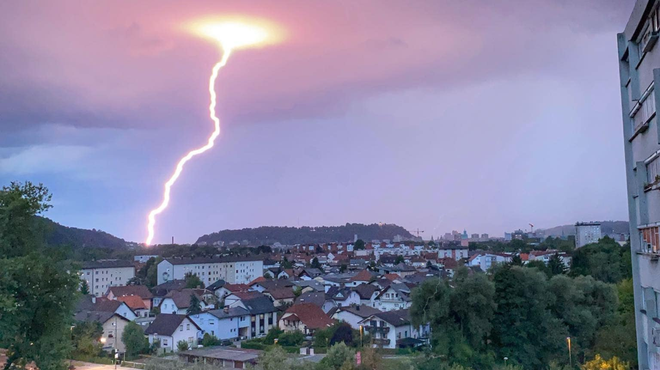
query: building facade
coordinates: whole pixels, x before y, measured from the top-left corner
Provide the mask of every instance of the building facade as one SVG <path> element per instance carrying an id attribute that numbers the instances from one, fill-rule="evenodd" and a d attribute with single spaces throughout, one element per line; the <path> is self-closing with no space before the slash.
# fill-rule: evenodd
<path id="1" fill-rule="evenodd" d="M 576 238 L 575 236 L 576 249 L 592 243 L 597 243 L 602 236 L 601 231 L 601 224 L 594 222 L 579 222 L 575 224 L 576 230 Z"/>
<path id="2" fill-rule="evenodd" d="M 84 262 L 81 272 L 81 278 L 85 280 L 89 289 L 89 293 L 97 297 L 105 295 L 109 287 L 116 286 L 125 286 L 129 280 L 135 277 L 135 268 L 132 262 L 128 261 L 110 260 L 104 261 Z"/>
<path id="3" fill-rule="evenodd" d="M 655 79 L 660 80 L 660 46 L 656 45 L 660 29 L 659 0 L 637 0 L 624 31 L 617 35 L 623 127 L 623 136 L 627 182 L 635 307 L 639 365 L 639 369 L 660 369 L 660 328 L 658 306 L 660 302 L 660 270 L 659 253 L 660 241 L 658 229 L 660 225 L 660 134 L 656 112 L 659 96 L 655 92 Z"/>
<path id="4" fill-rule="evenodd" d="M 158 264 L 158 285 L 173 280 L 183 280 L 188 273 L 198 276 L 205 285 L 209 285 L 221 279 L 231 284 L 246 284 L 263 275 L 263 261 L 253 256 L 251 257 L 233 257 L 211 258 L 169 258 L 162 261 Z"/>

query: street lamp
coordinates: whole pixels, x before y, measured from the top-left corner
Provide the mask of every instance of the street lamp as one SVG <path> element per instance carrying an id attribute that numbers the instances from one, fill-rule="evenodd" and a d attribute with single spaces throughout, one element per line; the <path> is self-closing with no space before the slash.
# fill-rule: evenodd
<path id="1" fill-rule="evenodd" d="M 569 363 L 569 365 L 572 369 L 572 362 L 571 345 L 571 337 L 569 336 L 566 338 L 568 347 Z"/>
<path id="2" fill-rule="evenodd" d="M 105 344 L 106 342 L 106 338 L 104 337 L 102 337 L 99 339 L 100 343 Z"/>
<path id="3" fill-rule="evenodd" d="M 504 358 L 505 368 L 507 365 L 508 357 L 504 357 L 503 360 Z"/>
<path id="4" fill-rule="evenodd" d="M 360 344 L 362 348 L 363 346 L 363 327 L 361 324 L 359 327 L 360 339 Z"/>

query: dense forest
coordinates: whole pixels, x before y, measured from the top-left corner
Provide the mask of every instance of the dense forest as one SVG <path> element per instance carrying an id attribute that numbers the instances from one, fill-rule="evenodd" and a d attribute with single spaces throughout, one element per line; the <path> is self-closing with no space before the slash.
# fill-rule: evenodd
<path id="1" fill-rule="evenodd" d="M 230 243 L 235 241 L 240 242 L 247 241 L 253 245 L 271 245 L 277 242 L 287 245 L 311 243 L 336 242 L 346 242 L 353 241 L 355 235 L 364 240 L 374 240 L 393 239 L 397 234 L 409 240 L 413 237 L 407 230 L 400 226 L 392 224 L 372 224 L 368 225 L 348 223 L 342 226 L 299 227 L 283 227 L 267 226 L 255 228 L 246 228 L 238 230 L 225 230 L 202 236 L 197 240 L 197 244 L 203 243 L 212 244 L 218 242 Z"/>
<path id="2" fill-rule="evenodd" d="M 74 249 L 91 248 L 124 249 L 130 244 L 124 240 L 102 231 L 94 229 L 90 230 L 64 226 L 44 217 L 37 217 L 38 220 L 37 225 L 41 227 L 46 239 L 46 243 L 51 246 L 69 246 Z"/>

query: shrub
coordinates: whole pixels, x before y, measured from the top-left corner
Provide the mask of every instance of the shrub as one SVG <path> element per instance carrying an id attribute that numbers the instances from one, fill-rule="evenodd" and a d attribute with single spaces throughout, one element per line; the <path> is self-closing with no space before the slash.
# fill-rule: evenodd
<path id="1" fill-rule="evenodd" d="M 210 333 L 205 333 L 202 340 L 202 345 L 205 347 L 217 346 L 221 343 L 219 339 L 213 335 L 209 334 Z"/>
<path id="2" fill-rule="evenodd" d="M 281 329 L 277 328 L 273 328 L 268 331 L 267 335 L 263 338 L 264 343 L 270 345 L 274 344 L 274 340 L 284 333 Z"/>
<path id="3" fill-rule="evenodd" d="M 277 343 L 283 346 L 298 346 L 302 343 L 304 339 L 304 335 L 302 332 L 298 331 L 294 331 L 292 332 L 288 332 L 281 334 Z"/>
<path id="4" fill-rule="evenodd" d="M 186 340 L 182 340 L 178 342 L 177 343 L 177 347 L 178 351 L 184 351 L 188 350 L 189 346 L 188 342 L 184 341 Z"/>
<path id="5" fill-rule="evenodd" d="M 250 341 L 245 341 L 241 343 L 241 348 L 250 349 L 261 350 L 265 350 L 267 346 L 261 343 L 252 340 Z"/>

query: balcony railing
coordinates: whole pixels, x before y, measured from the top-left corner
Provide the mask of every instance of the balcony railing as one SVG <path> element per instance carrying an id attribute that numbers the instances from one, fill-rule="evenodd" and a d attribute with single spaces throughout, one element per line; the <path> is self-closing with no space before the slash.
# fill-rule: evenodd
<path id="1" fill-rule="evenodd" d="M 365 328 L 367 332 L 371 333 L 369 334 L 374 334 L 378 333 L 385 334 L 389 333 L 390 329 L 389 326 L 366 326 Z"/>
<path id="2" fill-rule="evenodd" d="M 372 343 L 376 345 L 389 345 L 390 343 L 390 339 L 384 339 L 381 338 L 377 339 L 372 339 Z"/>

